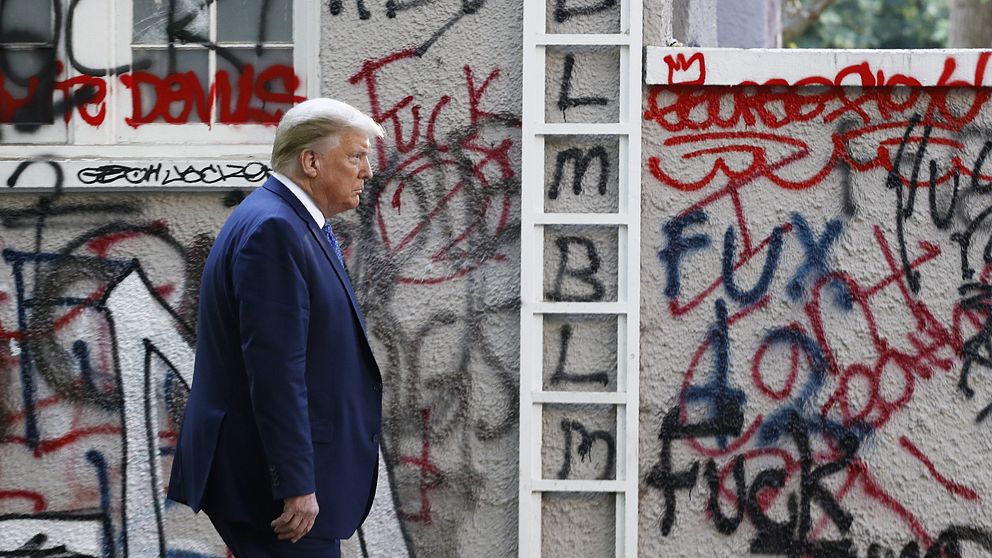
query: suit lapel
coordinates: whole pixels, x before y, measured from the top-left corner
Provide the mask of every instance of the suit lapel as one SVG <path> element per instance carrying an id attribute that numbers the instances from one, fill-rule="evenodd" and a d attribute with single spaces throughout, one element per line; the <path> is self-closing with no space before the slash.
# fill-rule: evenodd
<path id="1" fill-rule="evenodd" d="M 289 204 L 303 221 L 310 233 L 324 254 L 345 290 L 354 312 L 358 319 L 367 342 L 367 333 L 363 315 L 357 302 L 349 277 L 337 257 L 332 251 L 328 241 L 323 232 L 316 224 L 310 214 L 297 197 L 276 178 L 270 177 L 263 187 L 280 196 L 285 202 Z"/>

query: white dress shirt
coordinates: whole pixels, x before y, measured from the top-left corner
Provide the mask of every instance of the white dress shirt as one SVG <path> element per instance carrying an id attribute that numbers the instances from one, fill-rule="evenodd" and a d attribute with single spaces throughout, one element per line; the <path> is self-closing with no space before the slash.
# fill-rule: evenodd
<path id="1" fill-rule="evenodd" d="M 286 186 L 302 203 L 317 224 L 318 228 L 322 228 L 326 221 L 324 216 L 310 195 L 289 178 L 282 174 L 272 170 L 270 174 Z"/>

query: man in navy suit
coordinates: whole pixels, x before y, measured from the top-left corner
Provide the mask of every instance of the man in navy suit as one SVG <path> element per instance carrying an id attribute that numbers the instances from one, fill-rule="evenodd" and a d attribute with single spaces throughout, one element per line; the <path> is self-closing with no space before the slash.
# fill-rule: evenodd
<path id="1" fill-rule="evenodd" d="M 383 137 L 382 127 L 352 106 L 330 99 L 312 99 L 295 106 L 284 115 L 276 131 L 272 156 L 272 176 L 234 210 L 219 234 L 204 267 L 200 293 L 194 378 L 174 458 L 168 497 L 206 513 L 237 558 L 305 556 L 339 557 L 339 540 L 351 536 L 367 515 L 375 492 L 381 413 L 381 380 L 339 246 L 327 218 L 358 206 L 365 181 L 373 175 L 369 161 L 370 137 Z"/>

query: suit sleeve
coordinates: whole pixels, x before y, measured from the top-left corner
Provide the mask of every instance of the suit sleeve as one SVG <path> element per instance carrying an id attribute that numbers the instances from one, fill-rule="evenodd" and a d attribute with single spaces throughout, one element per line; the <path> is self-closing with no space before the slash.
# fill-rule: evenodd
<path id="1" fill-rule="evenodd" d="M 305 375 L 309 311 L 309 293 L 301 267 L 303 259 L 298 230 L 289 223 L 279 219 L 269 219 L 258 225 L 235 255 L 232 268 L 232 280 L 239 313 L 241 347 L 246 368 L 252 408 L 269 468 L 273 500 L 315 492 L 314 461 L 309 424 Z"/>

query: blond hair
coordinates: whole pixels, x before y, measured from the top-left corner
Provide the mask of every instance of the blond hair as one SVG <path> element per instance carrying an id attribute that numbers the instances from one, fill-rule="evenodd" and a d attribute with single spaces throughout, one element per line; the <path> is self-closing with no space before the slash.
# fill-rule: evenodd
<path id="1" fill-rule="evenodd" d="M 335 146 L 342 132 L 351 129 L 363 132 L 371 139 L 384 137 L 384 129 L 370 117 L 349 104 L 329 98 L 318 98 L 305 101 L 289 109 L 283 116 L 276 130 L 270 163 L 273 170 L 282 174 L 293 175 L 298 169 L 298 156 L 304 149 L 325 150 Z"/>

